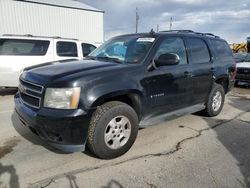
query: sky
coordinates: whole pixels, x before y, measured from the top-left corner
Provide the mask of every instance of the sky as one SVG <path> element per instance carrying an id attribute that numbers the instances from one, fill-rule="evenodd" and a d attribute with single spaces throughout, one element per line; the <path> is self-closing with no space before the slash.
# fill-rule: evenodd
<path id="1" fill-rule="evenodd" d="M 104 11 L 104 32 L 105 40 L 117 35 L 131 33 L 135 33 L 135 15 L 136 7 L 138 7 L 139 19 L 139 27 L 138 25 L 139 32 L 148 32 L 153 28 L 156 32 L 157 28 L 159 24 L 159 30 L 169 30 L 170 26 L 170 17 L 173 17 L 172 29 L 187 29 L 199 32 L 213 33 L 225 39 L 230 43 L 234 43 L 245 42 L 247 36 L 250 36 L 250 0 L 78 0 L 80 1 L 94 7 Z"/>

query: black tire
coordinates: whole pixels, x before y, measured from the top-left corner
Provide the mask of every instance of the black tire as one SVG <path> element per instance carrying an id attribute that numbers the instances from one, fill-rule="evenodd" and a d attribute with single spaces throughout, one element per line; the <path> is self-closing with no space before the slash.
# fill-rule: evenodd
<path id="1" fill-rule="evenodd" d="M 133 108 L 126 104 L 121 102 L 116 101 L 112 101 L 104 104 L 98 107 L 94 113 L 93 113 L 88 131 L 88 136 L 87 143 L 88 147 L 94 154 L 100 158 L 105 159 L 111 159 L 122 155 L 130 149 L 134 142 L 137 136 L 138 130 L 138 118 L 136 113 Z M 104 134 L 105 134 L 109 125 L 110 121 L 120 116 L 126 117 L 130 124 L 130 136 L 128 136 L 128 139 L 124 145 L 117 149 L 113 149 L 108 146 L 108 143 L 105 142 L 105 138 Z"/>
<path id="2" fill-rule="evenodd" d="M 225 98 L 225 92 L 223 86 L 218 84 L 214 83 L 214 85 L 210 93 L 207 101 L 205 105 L 206 105 L 206 107 L 204 111 L 206 115 L 210 117 L 217 116 L 221 111 L 223 107 Z M 218 91 L 221 95 L 221 103 L 218 109 L 214 109 L 213 106 L 213 99 L 217 93 Z"/>

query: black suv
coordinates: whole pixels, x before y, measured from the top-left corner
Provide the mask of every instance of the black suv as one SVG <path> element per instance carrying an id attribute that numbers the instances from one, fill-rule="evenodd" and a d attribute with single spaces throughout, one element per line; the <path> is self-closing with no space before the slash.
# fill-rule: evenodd
<path id="1" fill-rule="evenodd" d="M 122 155 L 130 149 L 136 138 L 139 127 L 144 127 L 178 116 L 203 110 L 209 116 L 216 116 L 222 109 L 226 93 L 233 87 L 236 70 L 232 53 L 226 41 L 214 35 L 207 33 L 198 33 L 188 30 L 180 30 L 178 31 L 167 31 L 156 33 L 152 32 L 148 33 L 119 36 L 111 39 L 91 53 L 86 59 L 54 62 L 27 68 L 20 77 L 19 91 L 15 96 L 15 107 L 22 123 L 31 129 L 30 130 L 55 147 L 68 152 L 84 150 L 86 146 L 100 158 L 112 158 Z"/>

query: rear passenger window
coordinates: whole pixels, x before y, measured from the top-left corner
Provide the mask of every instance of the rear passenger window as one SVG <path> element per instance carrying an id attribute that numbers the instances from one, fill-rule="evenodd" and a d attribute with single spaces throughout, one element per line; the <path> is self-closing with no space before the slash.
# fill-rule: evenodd
<path id="1" fill-rule="evenodd" d="M 189 47 L 190 56 L 191 56 L 192 63 L 206 63 L 210 61 L 210 57 L 208 48 L 204 40 L 197 38 L 187 38 L 188 43 Z"/>
<path id="2" fill-rule="evenodd" d="M 43 40 L 37 40 L 19 39 L 0 39 L 0 55 L 4 55 L 21 56 L 44 56 L 47 52 L 50 42 L 51 41 Z"/>
<path id="3" fill-rule="evenodd" d="M 178 37 L 168 37 L 162 42 L 157 52 L 156 53 L 156 57 L 154 58 L 158 58 L 161 55 L 167 53 L 172 53 L 178 55 L 180 59 L 180 63 L 178 64 L 187 64 L 187 60 L 185 47 L 184 43 L 182 39 Z"/>
<path id="4" fill-rule="evenodd" d="M 220 59 L 230 57 L 228 56 L 232 57 L 232 51 L 229 46 L 225 41 L 217 40 L 213 40 L 215 39 L 211 40 L 210 39 L 210 43 L 214 50 L 215 56 L 216 59 Z"/>
<path id="5" fill-rule="evenodd" d="M 76 57 L 78 56 L 77 51 L 77 47 L 76 43 L 72 42 L 57 42 L 56 48 L 57 50 L 57 54 L 58 56 L 67 57 Z"/>

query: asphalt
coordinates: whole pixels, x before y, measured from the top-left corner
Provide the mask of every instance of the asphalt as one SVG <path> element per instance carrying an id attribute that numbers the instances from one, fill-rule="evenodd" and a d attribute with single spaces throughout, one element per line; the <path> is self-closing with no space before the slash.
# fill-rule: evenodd
<path id="1" fill-rule="evenodd" d="M 227 95 L 226 102 L 222 112 L 219 116 L 212 118 L 205 117 L 198 114 L 187 115 L 182 117 L 140 130 L 136 141 L 132 148 L 124 155 L 118 158 L 111 160 L 101 160 L 92 155 L 89 151 L 70 154 L 63 153 L 52 148 L 42 141 L 21 125 L 14 111 L 13 96 L 16 90 L 0 90 L 0 188 L 9 187 L 13 188 L 17 187 L 68 187 L 72 188 L 89 187 L 114 188 L 131 187 L 147 187 L 151 188 L 166 187 L 205 187 L 250 187 L 250 86 L 242 86 L 234 89 L 231 93 Z"/>

